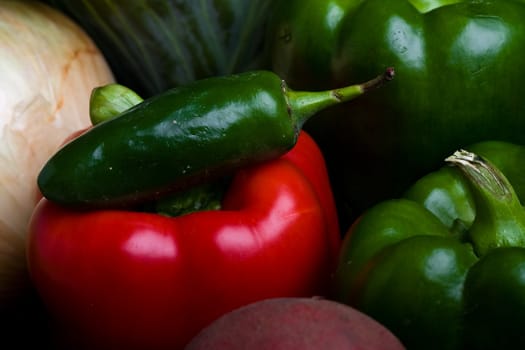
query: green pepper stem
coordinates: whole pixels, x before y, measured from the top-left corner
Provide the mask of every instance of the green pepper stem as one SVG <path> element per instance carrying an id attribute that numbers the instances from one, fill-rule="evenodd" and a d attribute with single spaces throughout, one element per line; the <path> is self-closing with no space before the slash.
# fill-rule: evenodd
<path id="1" fill-rule="evenodd" d="M 98 124 L 102 122 L 113 118 L 132 107 L 142 102 L 143 100 L 136 92 L 125 86 L 115 83 L 109 84 L 94 88 L 91 93 L 89 107 L 90 119 L 93 125 Z"/>
<path id="2" fill-rule="evenodd" d="M 458 167 L 467 178 L 473 192 L 476 208 L 476 215 L 473 223 L 469 230 L 468 235 L 476 253 L 480 256 L 495 248 L 516 246 L 525 248 L 525 212 L 511 184 L 501 171 L 485 159 L 471 152 L 460 150 L 444 160 Z"/>
<path id="3" fill-rule="evenodd" d="M 308 119 L 320 111 L 330 106 L 342 103 L 353 99 L 373 89 L 380 87 L 394 78 L 395 72 L 393 67 L 388 67 L 384 73 L 366 82 L 341 88 L 315 92 L 309 91 L 295 91 L 287 87 L 284 81 L 282 85 L 283 93 L 287 101 L 290 117 L 295 121 L 298 131 Z"/>

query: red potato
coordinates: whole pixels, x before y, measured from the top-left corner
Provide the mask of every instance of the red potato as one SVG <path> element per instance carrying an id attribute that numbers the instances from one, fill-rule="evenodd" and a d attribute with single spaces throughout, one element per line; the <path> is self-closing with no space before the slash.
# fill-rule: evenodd
<path id="1" fill-rule="evenodd" d="M 388 330 L 376 321 L 364 314 L 348 306 L 330 300 L 310 298 L 275 298 L 253 303 L 226 314 L 201 331 L 187 346 L 185 350 L 246 350 L 291 350 L 295 349 L 308 350 L 396 350 L 405 349 L 398 339 Z"/>

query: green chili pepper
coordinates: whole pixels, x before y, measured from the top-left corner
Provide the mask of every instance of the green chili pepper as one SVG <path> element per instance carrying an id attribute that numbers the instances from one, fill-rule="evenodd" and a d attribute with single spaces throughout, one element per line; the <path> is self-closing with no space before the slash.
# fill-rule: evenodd
<path id="1" fill-rule="evenodd" d="M 389 67 L 385 73 L 365 83 L 332 90 L 316 92 L 293 91 L 274 73 L 267 71 L 257 71 L 200 80 L 185 86 L 175 88 L 145 100 L 111 119 L 98 124 L 60 149 L 45 165 L 38 176 L 38 186 L 46 198 L 64 205 L 87 207 L 126 206 L 154 199 L 168 193 L 180 190 L 247 165 L 278 157 L 293 147 L 303 124 L 310 116 L 325 108 L 354 98 L 392 78 L 395 72 Z"/>
<path id="2" fill-rule="evenodd" d="M 160 214 L 168 216 L 180 216 L 198 211 L 207 210 L 217 210 L 221 208 L 223 195 L 228 183 L 224 178 L 217 181 L 207 183 L 189 188 L 159 199 L 150 203 L 146 203 L 140 208 L 136 208 L 146 211 L 153 211 Z M 143 98 L 134 91 L 128 87 L 117 83 L 113 83 L 94 88 L 91 94 L 89 108 L 90 119 L 93 125 L 112 119 L 134 106 L 142 102 Z"/>

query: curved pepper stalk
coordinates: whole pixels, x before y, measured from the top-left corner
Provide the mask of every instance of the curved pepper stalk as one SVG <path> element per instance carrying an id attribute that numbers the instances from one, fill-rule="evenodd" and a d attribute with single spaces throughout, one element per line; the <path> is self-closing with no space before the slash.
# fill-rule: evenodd
<path id="1" fill-rule="evenodd" d="M 468 178 L 475 198 L 477 215 L 469 231 L 470 240 L 478 256 L 483 256 L 490 250 L 501 247 L 511 247 L 516 246 L 525 247 L 525 215 L 520 202 L 512 186 L 502 172 L 485 159 L 471 152 L 459 150 L 445 160 L 458 167 Z"/>

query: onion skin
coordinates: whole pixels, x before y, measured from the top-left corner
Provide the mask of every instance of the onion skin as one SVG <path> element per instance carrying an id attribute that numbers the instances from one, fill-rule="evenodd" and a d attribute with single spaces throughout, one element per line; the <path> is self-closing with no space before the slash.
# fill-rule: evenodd
<path id="1" fill-rule="evenodd" d="M 114 77 L 104 57 L 87 34 L 65 15 L 47 5 L 36 2 L 0 1 L 0 42 L 2 46 L 0 53 L 0 88 L 0 310 L 24 294 L 24 290 L 30 287 L 25 258 L 25 245 L 27 226 L 33 209 L 40 197 L 36 183 L 38 173 L 45 162 L 71 133 L 90 125 L 89 112 L 89 99 L 92 88 L 114 82 Z"/>

